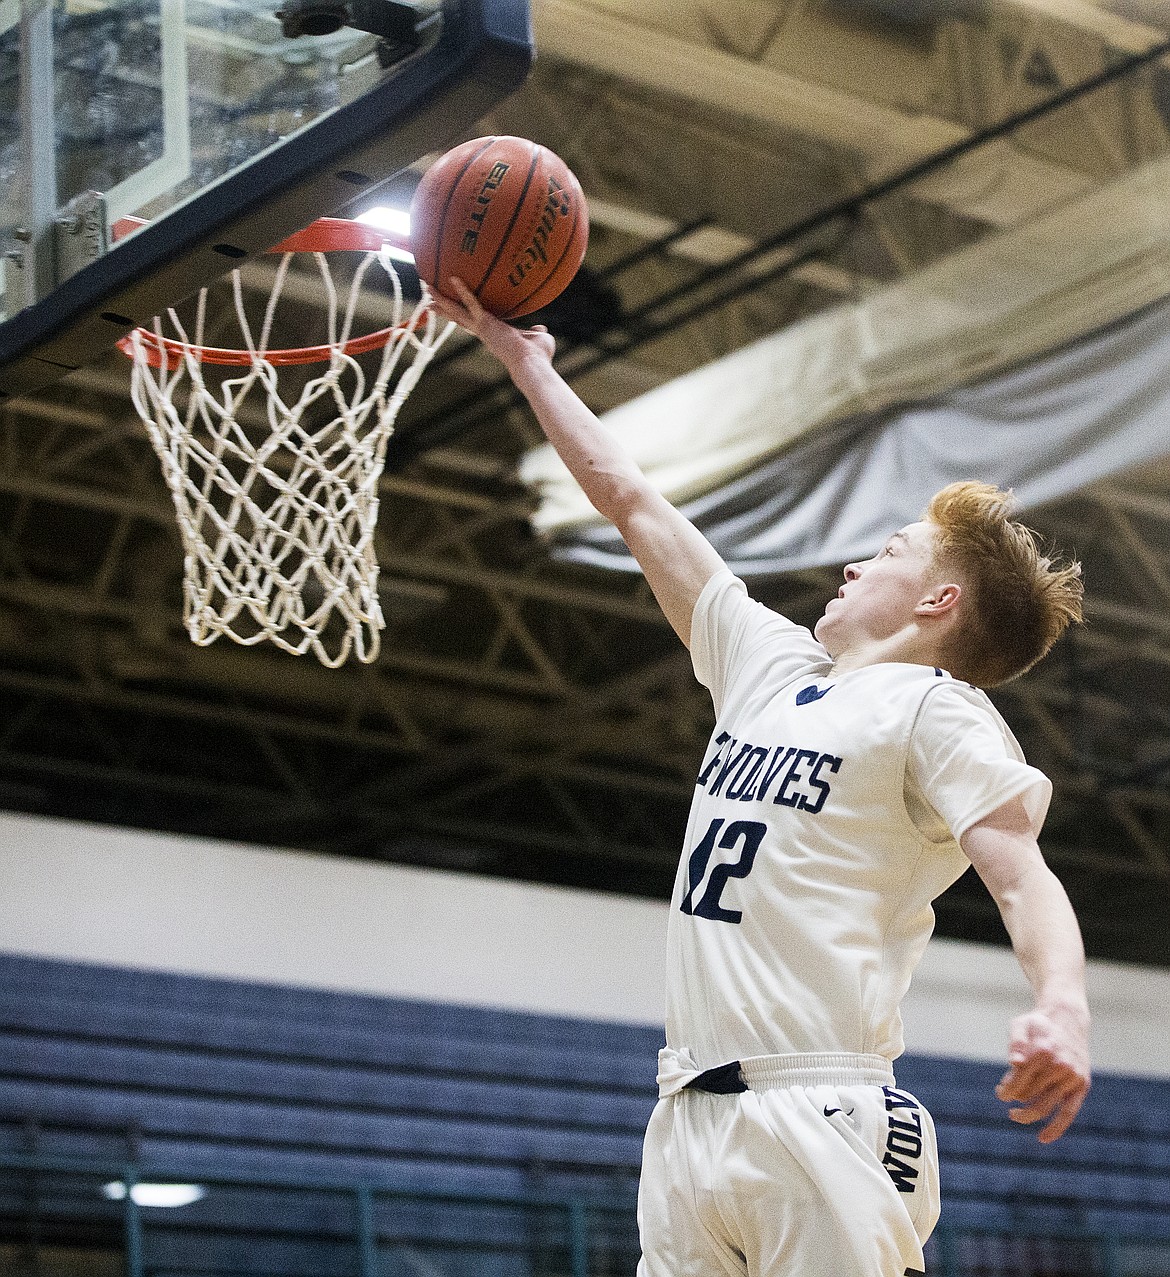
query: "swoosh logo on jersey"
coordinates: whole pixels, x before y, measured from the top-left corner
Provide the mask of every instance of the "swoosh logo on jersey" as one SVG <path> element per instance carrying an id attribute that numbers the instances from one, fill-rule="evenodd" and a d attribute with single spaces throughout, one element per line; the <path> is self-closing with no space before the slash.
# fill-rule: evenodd
<path id="1" fill-rule="evenodd" d="M 801 690 L 797 695 L 795 699 L 796 705 L 800 706 L 808 704 L 820 699 L 833 689 L 833 685 L 829 685 L 823 689 L 819 689 L 814 685 L 809 685 Z"/>
<path id="2" fill-rule="evenodd" d="M 826 1106 L 823 1110 L 825 1118 L 828 1118 L 843 1111 L 841 1108 L 830 1108 Z M 853 1116 L 854 1110 L 852 1109 L 848 1111 L 847 1116 Z"/>

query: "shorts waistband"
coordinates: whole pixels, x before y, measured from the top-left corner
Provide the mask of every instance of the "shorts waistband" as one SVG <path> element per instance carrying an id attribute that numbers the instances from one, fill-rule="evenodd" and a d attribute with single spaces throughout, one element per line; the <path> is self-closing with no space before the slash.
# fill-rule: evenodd
<path id="1" fill-rule="evenodd" d="M 762 1056 L 733 1061 L 704 1071 L 685 1084 L 685 1088 L 720 1094 L 741 1093 L 748 1090 L 765 1090 L 778 1087 L 828 1085 L 895 1085 L 895 1079 L 890 1060 L 878 1055 L 846 1053 L 807 1053 Z"/>

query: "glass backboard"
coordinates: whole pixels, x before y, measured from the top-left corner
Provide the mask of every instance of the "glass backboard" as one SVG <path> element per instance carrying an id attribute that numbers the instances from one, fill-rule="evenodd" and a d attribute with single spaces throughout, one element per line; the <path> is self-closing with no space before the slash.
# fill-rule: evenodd
<path id="1" fill-rule="evenodd" d="M 3 256 L 0 338 L 0 395 L 33 390 L 100 356 L 125 332 L 313 220 L 362 203 L 418 157 L 453 143 L 525 78 L 532 60 L 532 37 L 526 0 L 162 0 L 0 0 L 0 252 Z M 113 243 L 110 227 L 130 213 L 150 223 L 123 243 Z"/>

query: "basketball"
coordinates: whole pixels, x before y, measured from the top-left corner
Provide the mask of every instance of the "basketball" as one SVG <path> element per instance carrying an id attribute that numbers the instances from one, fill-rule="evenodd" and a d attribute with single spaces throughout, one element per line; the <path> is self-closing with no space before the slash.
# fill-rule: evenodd
<path id="1" fill-rule="evenodd" d="M 582 265 L 588 238 L 588 214 L 581 187 L 569 167 L 552 151 L 527 139 L 492 135 L 469 141 L 445 153 L 426 173 L 415 192 L 410 209 L 412 250 L 420 277 L 439 292 L 450 292 L 447 282 L 454 275 L 465 282 L 486 310 L 504 319 L 518 318 L 546 306 L 565 289 Z"/>

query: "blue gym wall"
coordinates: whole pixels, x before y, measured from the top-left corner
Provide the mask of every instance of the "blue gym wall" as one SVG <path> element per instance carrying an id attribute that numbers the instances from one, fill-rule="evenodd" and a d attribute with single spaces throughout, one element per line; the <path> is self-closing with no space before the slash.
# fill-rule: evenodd
<path id="1" fill-rule="evenodd" d="M 142 971 L 0 955 L 0 1152 L 135 1161 L 148 1179 L 232 1175 L 265 1182 L 365 1181 L 406 1192 L 503 1196 L 546 1193 L 631 1198 L 636 1179 L 642 1129 L 654 1100 L 654 1062 L 661 1034 L 653 1027 Z M 1170 1206 L 1170 1082 L 1101 1075 L 1073 1133 L 1049 1148 L 1007 1121 L 991 1090 L 1001 1070 L 988 1063 L 910 1055 L 899 1062 L 899 1082 L 923 1098 L 936 1117 L 943 1171 L 944 1219 L 950 1229 L 1111 1230 L 1130 1237 L 1165 1233 Z M 300 1237 L 304 1218 L 316 1245 L 329 1229 L 330 1211 L 306 1195 L 264 1204 L 262 1213 L 272 1227 Z M 152 1243 L 173 1258 L 187 1238 L 205 1254 L 210 1244 L 197 1228 L 220 1199 L 155 1223 Z M 398 1204 L 395 1235 L 420 1245 L 435 1232 L 431 1212 Z M 323 1273 L 334 1266 L 317 1254 Z"/>

